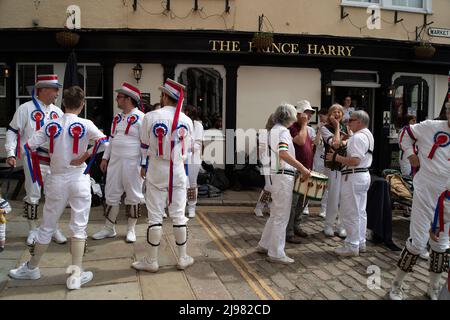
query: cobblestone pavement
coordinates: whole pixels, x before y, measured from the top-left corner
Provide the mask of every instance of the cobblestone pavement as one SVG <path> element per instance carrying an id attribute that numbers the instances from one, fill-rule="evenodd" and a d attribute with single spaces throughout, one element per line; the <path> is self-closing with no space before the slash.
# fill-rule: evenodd
<path id="1" fill-rule="evenodd" d="M 4 252 L 0 253 L 0 299 L 201 299 L 303 299 L 322 300 L 359 299 L 376 300 L 385 299 L 392 279 L 398 254 L 381 245 L 368 244 L 368 252 L 353 258 L 339 258 L 333 254 L 333 249 L 343 241 L 339 237 L 327 238 L 322 234 L 323 220 L 317 214 L 317 208 L 311 208 L 309 216 L 305 217 L 303 227 L 311 235 L 298 245 L 287 244 L 287 254 L 295 259 L 295 263 L 287 266 L 272 264 L 266 261 L 264 256 L 255 252 L 255 248 L 262 232 L 267 217 L 256 217 L 251 206 L 202 206 L 198 207 L 197 217 L 189 222 L 189 240 L 188 251 L 197 262 L 185 271 L 176 270 L 176 246 L 174 242 L 170 220 L 165 220 L 163 241 L 160 250 L 160 271 L 155 274 L 137 272 L 130 267 L 131 263 L 145 255 L 148 245 L 145 238 L 147 226 L 143 217 L 138 222 L 137 231 L 138 241 L 133 244 L 125 244 L 126 224 L 125 215 L 122 207 L 117 229 L 117 238 L 97 241 L 88 239 L 89 250 L 84 259 L 84 268 L 94 272 L 94 279 L 81 290 L 67 291 L 65 284 L 66 276 L 65 271 L 71 260 L 68 244 L 62 245 L 52 243 L 43 258 L 40 266 L 42 277 L 35 281 L 20 281 L 11 279 L 7 276 L 8 270 L 29 259 L 30 255 L 26 246 L 27 222 L 22 216 L 22 204 L 18 201 L 11 201 L 14 210 L 7 225 L 7 244 Z M 417 265 L 413 274 L 407 277 L 405 291 L 408 299 L 424 299 L 428 278 L 427 263 L 422 260 Z M 409 220 L 397 214 L 393 219 L 394 240 L 399 246 L 403 244 L 408 232 Z M 374 265 L 381 269 L 381 289 L 369 289 L 367 285 L 367 268 Z M 98 231 L 104 223 L 101 208 L 92 208 L 88 230 L 89 236 Z M 68 235 L 69 209 L 65 211 L 60 224 L 64 233 Z"/>

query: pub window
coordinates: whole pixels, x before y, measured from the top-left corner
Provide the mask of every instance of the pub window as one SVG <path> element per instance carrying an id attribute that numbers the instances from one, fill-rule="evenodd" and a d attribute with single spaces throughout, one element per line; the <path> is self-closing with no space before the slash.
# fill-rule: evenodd
<path id="1" fill-rule="evenodd" d="M 365 7 L 374 4 L 378 4 L 381 8 L 391 10 L 408 11 L 417 12 L 421 12 L 432 13 L 432 0 L 342 0 L 341 4 L 351 6 L 360 6 Z"/>
<path id="2" fill-rule="evenodd" d="M 80 116 L 93 121 L 96 126 L 101 129 L 104 129 L 105 121 L 105 112 L 103 98 L 103 69 L 101 65 L 97 64 L 78 64 L 78 78 L 80 87 L 85 91 L 86 105 Z"/>
<path id="3" fill-rule="evenodd" d="M 22 104 L 31 100 L 31 93 L 36 81 L 37 75 L 44 74 L 54 74 L 54 64 L 36 63 L 21 63 L 17 64 L 16 97 L 16 105 L 17 107 Z"/>
<path id="4" fill-rule="evenodd" d="M 4 77 L 3 66 L 0 62 L 0 128 L 4 128 L 8 126 L 10 120 L 9 118 L 10 116 L 6 100 L 6 78 Z"/>

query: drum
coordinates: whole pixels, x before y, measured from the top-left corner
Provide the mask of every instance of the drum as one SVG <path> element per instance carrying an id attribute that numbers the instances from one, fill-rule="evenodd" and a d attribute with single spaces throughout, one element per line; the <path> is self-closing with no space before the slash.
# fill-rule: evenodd
<path id="1" fill-rule="evenodd" d="M 294 192 L 299 194 L 301 196 L 310 200 L 320 201 L 323 197 L 325 190 L 327 186 L 328 178 L 327 176 L 317 172 L 311 171 L 311 176 L 305 181 L 301 183 L 301 175 L 297 176 L 294 186 Z"/>

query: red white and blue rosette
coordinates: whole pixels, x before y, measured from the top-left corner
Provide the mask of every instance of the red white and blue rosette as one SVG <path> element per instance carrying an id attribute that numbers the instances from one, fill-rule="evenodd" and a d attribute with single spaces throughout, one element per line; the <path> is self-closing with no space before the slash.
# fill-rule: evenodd
<path id="1" fill-rule="evenodd" d="M 54 139 L 58 137 L 61 133 L 62 132 L 62 128 L 61 125 L 55 122 L 51 122 L 49 123 L 48 123 L 45 129 L 45 131 L 46 135 L 50 138 L 49 151 L 51 153 L 53 153 L 54 147 Z"/>
<path id="2" fill-rule="evenodd" d="M 86 129 L 83 124 L 82 124 L 78 122 L 73 122 L 69 127 L 69 135 L 74 139 L 73 146 L 73 153 L 76 154 L 78 153 L 78 149 L 79 141 L 82 137 L 83 138 L 86 133 Z"/>
<path id="3" fill-rule="evenodd" d="M 136 114 L 131 114 L 133 115 L 128 116 L 127 121 L 127 128 L 126 126 L 125 134 L 127 135 L 131 126 L 138 122 L 139 118 L 140 117 Z"/>
<path id="4" fill-rule="evenodd" d="M 436 133 L 434 137 L 434 144 L 428 156 L 429 159 L 432 159 L 438 147 L 442 147 L 442 148 L 446 147 L 450 145 L 450 134 L 446 132 L 440 131 Z"/>
<path id="5" fill-rule="evenodd" d="M 55 120 L 59 118 L 59 116 L 57 112 L 53 111 L 51 111 L 50 114 L 50 118 L 51 120 Z"/>
<path id="6" fill-rule="evenodd" d="M 122 121 L 122 117 L 121 114 L 118 114 L 114 117 L 111 131 L 111 136 L 114 136 L 115 134 L 115 132 L 117 124 L 121 122 Z"/>
<path id="7" fill-rule="evenodd" d="M 163 140 L 164 136 L 166 136 L 168 132 L 168 127 L 163 123 L 156 123 L 153 127 L 153 132 L 155 136 L 158 140 L 158 156 L 163 156 Z"/>
<path id="8" fill-rule="evenodd" d="M 35 127 L 36 131 L 40 130 L 40 129 L 44 124 L 44 120 L 45 116 L 43 112 L 39 110 L 33 110 L 35 111 L 31 112 L 31 118 L 35 123 Z"/>
<path id="9" fill-rule="evenodd" d="M 184 155 L 184 139 L 187 137 L 188 133 L 188 129 L 186 125 L 182 124 L 181 124 L 179 125 L 178 125 L 176 130 L 177 134 L 178 140 L 181 144 L 182 146 L 182 155 Z"/>

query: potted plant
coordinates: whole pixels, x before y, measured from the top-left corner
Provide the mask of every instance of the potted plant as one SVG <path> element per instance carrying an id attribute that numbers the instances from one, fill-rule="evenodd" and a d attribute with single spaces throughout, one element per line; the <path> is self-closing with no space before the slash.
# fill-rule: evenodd
<path id="1" fill-rule="evenodd" d="M 72 48 L 78 43 L 80 36 L 80 35 L 74 32 L 69 30 L 67 30 L 56 33 L 56 41 L 63 47 L 68 48 Z"/>
<path id="2" fill-rule="evenodd" d="M 273 43 L 273 34 L 268 32 L 256 32 L 253 37 L 252 39 L 252 43 L 256 49 L 260 52 L 270 47 Z"/>
<path id="3" fill-rule="evenodd" d="M 417 44 L 414 48 L 414 52 L 416 57 L 423 58 L 429 58 L 433 57 L 436 51 L 436 50 L 432 45 L 431 43 L 426 41 L 421 41 L 418 46 Z"/>

